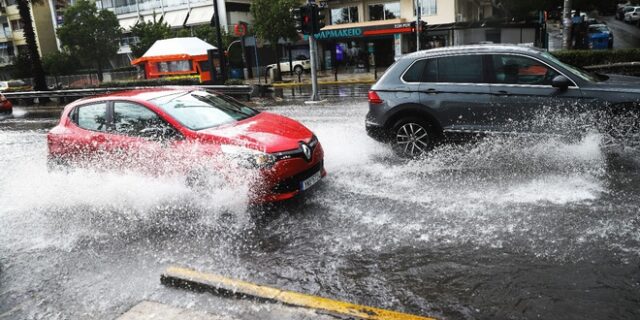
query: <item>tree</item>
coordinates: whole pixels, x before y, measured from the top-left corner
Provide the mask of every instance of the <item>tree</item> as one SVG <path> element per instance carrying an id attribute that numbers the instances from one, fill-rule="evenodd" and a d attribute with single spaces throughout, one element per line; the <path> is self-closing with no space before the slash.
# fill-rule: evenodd
<path id="1" fill-rule="evenodd" d="M 55 77 L 56 87 L 59 83 L 58 76 L 63 75 L 67 75 L 71 74 L 76 70 L 78 66 L 78 62 L 76 58 L 70 54 L 66 52 L 55 52 L 43 56 L 42 61 L 43 67 L 47 74 Z"/>
<path id="2" fill-rule="evenodd" d="M 559 2 L 561 6 L 562 0 L 543 0 L 533 1 L 511 0 L 500 0 L 498 3 L 498 7 L 504 12 L 505 18 L 518 20 L 525 19 L 532 16 L 531 14 L 539 10 L 546 10 L 557 6 Z"/>
<path id="3" fill-rule="evenodd" d="M 94 3 L 84 0 L 79 0 L 76 4 L 68 8 L 64 15 L 64 23 L 58 30 L 58 35 L 62 45 L 73 55 L 79 58 L 87 65 L 95 65 L 98 74 L 98 78 L 101 82 L 104 63 L 108 63 L 108 59 L 116 55 L 119 47 L 119 41 L 122 34 L 122 30 L 114 13 L 105 9 L 98 11 Z"/>
<path id="4" fill-rule="evenodd" d="M 277 62 L 280 60 L 280 53 L 278 49 L 278 42 L 280 38 L 291 40 L 295 39 L 299 36 L 294 25 L 294 21 L 290 12 L 294 7 L 300 6 L 300 0 L 253 0 L 250 9 L 251 13 L 254 18 L 254 30 L 257 37 L 270 42 L 274 50 Z M 277 79 L 279 81 L 281 72 L 279 63 L 276 64 L 278 70 Z"/>
<path id="5" fill-rule="evenodd" d="M 33 75 L 33 71 L 31 59 L 28 52 L 20 51 L 17 56 L 13 59 L 12 63 L 11 76 L 18 79 L 27 78 L 31 78 Z"/>
<path id="6" fill-rule="evenodd" d="M 192 28 L 192 32 L 193 36 L 201 39 L 208 43 L 213 44 L 217 43 L 216 34 L 216 28 L 208 25 L 201 25 Z M 221 29 L 223 44 L 224 48 L 220 48 L 223 50 L 227 50 L 225 49 L 237 38 L 231 34 L 223 28 Z"/>
<path id="7" fill-rule="evenodd" d="M 20 16 L 20 17 L 24 25 L 23 30 L 28 50 L 26 56 L 31 65 L 31 74 L 34 80 L 34 90 L 40 91 L 43 90 L 47 90 L 46 80 L 39 53 L 35 35 L 31 13 L 31 5 L 40 1 L 38 0 L 18 0 L 16 1 Z"/>
<path id="8" fill-rule="evenodd" d="M 172 31 L 170 26 L 165 22 L 164 22 L 162 17 L 157 21 L 154 13 L 152 21 L 138 21 L 131 29 L 131 35 L 138 38 L 139 42 L 130 45 L 132 52 L 135 57 L 140 57 L 158 40 L 166 39 L 172 37 Z"/>

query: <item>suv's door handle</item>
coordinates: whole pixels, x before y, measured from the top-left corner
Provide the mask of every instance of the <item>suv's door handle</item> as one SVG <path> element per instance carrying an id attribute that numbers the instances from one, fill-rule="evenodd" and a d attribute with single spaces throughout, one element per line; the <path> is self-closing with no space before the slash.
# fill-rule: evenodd
<path id="1" fill-rule="evenodd" d="M 440 92 L 438 90 L 433 88 L 430 88 L 426 90 L 426 93 L 431 94 L 436 94 Z"/>
<path id="2" fill-rule="evenodd" d="M 495 94 L 493 95 L 504 96 L 508 95 L 510 94 L 506 91 L 504 90 L 500 90 L 498 91 L 492 94 Z"/>

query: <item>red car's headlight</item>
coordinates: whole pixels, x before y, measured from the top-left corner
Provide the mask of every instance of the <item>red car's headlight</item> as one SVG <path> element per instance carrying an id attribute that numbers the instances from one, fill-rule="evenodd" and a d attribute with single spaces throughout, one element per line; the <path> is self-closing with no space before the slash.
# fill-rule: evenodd
<path id="1" fill-rule="evenodd" d="M 268 168 L 274 165 L 276 161 L 276 157 L 270 154 L 256 150 L 232 145 L 221 145 L 221 149 L 225 156 L 231 160 L 236 161 L 240 165 L 244 167 L 251 168 Z"/>

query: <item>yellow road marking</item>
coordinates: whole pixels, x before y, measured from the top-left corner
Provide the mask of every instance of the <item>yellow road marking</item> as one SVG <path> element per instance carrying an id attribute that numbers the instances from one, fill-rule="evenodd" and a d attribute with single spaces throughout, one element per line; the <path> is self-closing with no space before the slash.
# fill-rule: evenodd
<path id="1" fill-rule="evenodd" d="M 278 289 L 229 278 L 214 274 L 204 273 L 191 269 L 179 267 L 169 267 L 161 277 L 161 281 L 166 284 L 189 283 L 196 284 L 217 291 L 228 292 L 236 294 L 275 301 L 290 305 L 320 310 L 327 312 L 355 317 L 360 319 L 375 320 L 383 319 L 394 320 L 432 320 L 433 318 L 424 317 L 371 307 L 344 302 L 316 296 Z"/>

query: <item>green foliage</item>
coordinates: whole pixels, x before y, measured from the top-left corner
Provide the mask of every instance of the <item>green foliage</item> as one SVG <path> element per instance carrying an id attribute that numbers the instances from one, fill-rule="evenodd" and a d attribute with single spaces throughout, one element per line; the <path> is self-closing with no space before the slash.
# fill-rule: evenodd
<path id="1" fill-rule="evenodd" d="M 98 76 L 101 78 L 102 67 L 109 59 L 117 54 L 122 31 L 115 14 L 107 10 L 102 10 L 98 11 L 94 3 L 84 0 L 79 0 L 76 4 L 66 9 L 64 16 L 65 23 L 58 29 L 58 35 L 62 45 L 73 55 L 79 58 L 87 65 L 95 65 L 98 70 Z"/>
<path id="2" fill-rule="evenodd" d="M 135 57 L 140 57 L 158 40 L 170 38 L 174 35 L 171 28 L 167 23 L 163 21 L 163 16 L 157 21 L 154 13 L 152 21 L 138 21 L 131 29 L 131 35 L 139 38 L 139 42 L 130 45 L 132 52 Z"/>
<path id="3" fill-rule="evenodd" d="M 634 49 L 599 50 L 565 50 L 553 52 L 551 53 L 560 60 L 566 63 L 580 67 L 608 64 L 622 62 L 636 62 L 640 61 L 640 49 Z"/>
<path id="4" fill-rule="evenodd" d="M 177 78 L 168 78 L 146 79 L 135 80 L 129 81 L 125 81 L 105 82 L 100 84 L 100 87 L 110 88 L 131 87 L 163 86 L 174 85 L 199 85 L 200 83 L 199 77 L 181 77 Z"/>
<path id="5" fill-rule="evenodd" d="M 228 79 L 227 81 L 226 79 L 225 85 L 245 85 L 244 80 L 240 79 Z"/>
<path id="6" fill-rule="evenodd" d="M 77 69 L 79 64 L 78 63 L 77 58 L 66 52 L 55 52 L 43 56 L 42 61 L 44 70 L 48 75 L 55 76 L 66 75 L 73 74 Z"/>
<path id="7" fill-rule="evenodd" d="M 299 0 L 253 0 L 251 4 L 251 13 L 254 18 L 254 31 L 257 37 L 268 41 L 275 45 L 280 38 L 291 40 L 298 39 L 298 34 L 295 29 L 294 21 L 289 10 L 302 4 Z"/>

